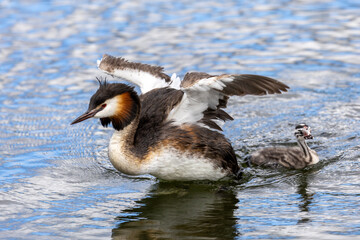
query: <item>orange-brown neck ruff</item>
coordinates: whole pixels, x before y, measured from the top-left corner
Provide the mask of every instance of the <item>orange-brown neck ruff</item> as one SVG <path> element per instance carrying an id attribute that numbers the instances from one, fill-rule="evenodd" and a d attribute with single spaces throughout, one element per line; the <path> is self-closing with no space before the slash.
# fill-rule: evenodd
<path id="1" fill-rule="evenodd" d="M 114 115 L 108 118 L 103 118 L 102 117 L 101 122 L 103 126 L 106 126 L 111 122 L 114 128 L 115 129 L 119 131 L 121 130 L 132 122 L 139 113 L 139 109 L 140 107 L 139 103 L 137 103 L 133 95 L 136 93 L 130 92 L 126 92 L 114 97 L 116 98 L 117 106 L 116 110 Z"/>
<path id="2" fill-rule="evenodd" d="M 130 119 L 132 116 L 133 112 L 133 108 L 134 102 L 129 92 L 126 92 L 122 94 L 117 96 L 116 95 L 117 103 L 117 108 L 114 116 L 112 117 L 115 118 L 116 118 L 122 121 L 126 121 Z"/>

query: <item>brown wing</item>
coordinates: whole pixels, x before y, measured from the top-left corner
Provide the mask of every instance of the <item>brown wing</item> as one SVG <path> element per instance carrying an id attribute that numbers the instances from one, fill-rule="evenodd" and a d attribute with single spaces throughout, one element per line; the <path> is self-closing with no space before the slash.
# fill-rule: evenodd
<path id="1" fill-rule="evenodd" d="M 281 82 L 271 78 L 263 76 L 246 74 L 236 75 L 222 74 L 224 75 L 212 75 L 201 72 L 192 72 L 186 74 L 181 84 L 181 90 L 185 93 L 182 101 L 169 115 L 169 119 L 177 123 L 201 123 L 206 125 L 211 128 L 222 130 L 215 120 L 220 120 L 224 121 L 233 119 L 223 110 L 226 106 L 229 97 L 234 95 L 241 96 L 250 94 L 255 95 L 273 94 L 277 93 L 286 92 L 289 87 L 285 84 Z"/>
<path id="2" fill-rule="evenodd" d="M 286 92 L 289 87 L 285 84 L 277 80 L 268 77 L 257 75 L 248 74 L 230 75 L 226 74 L 220 75 L 210 75 L 206 73 L 200 72 L 192 72 L 186 74 L 181 84 L 181 88 L 190 88 L 196 86 L 196 85 L 206 87 L 213 88 L 229 96 L 236 95 L 240 96 L 249 94 L 256 95 L 272 94 L 277 93 Z M 220 89 L 219 84 L 221 87 Z"/>

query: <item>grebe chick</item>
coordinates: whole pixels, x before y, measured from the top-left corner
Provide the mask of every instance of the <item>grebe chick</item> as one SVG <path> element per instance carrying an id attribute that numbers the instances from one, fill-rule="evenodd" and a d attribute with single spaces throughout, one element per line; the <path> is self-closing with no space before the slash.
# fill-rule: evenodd
<path id="1" fill-rule="evenodd" d="M 300 169 L 304 168 L 309 165 L 316 164 L 319 160 L 317 153 L 313 150 L 309 148 L 305 140 L 314 138 L 311 134 L 311 130 L 309 126 L 305 124 L 300 124 L 295 127 L 294 135 L 296 136 L 298 147 L 281 147 L 265 148 L 257 151 L 251 154 L 247 159 L 250 163 L 256 165 L 264 167 L 283 167 L 293 169 Z"/>
<path id="2" fill-rule="evenodd" d="M 204 73 L 187 73 L 182 82 L 174 73 L 171 78 L 163 72 L 163 68 L 139 63 L 134 63 L 121 58 L 104 55 L 102 60 L 98 62 L 98 67 L 106 73 L 126 80 L 139 86 L 142 93 L 139 97 L 132 87 L 119 83 L 109 83 L 99 80 L 100 87 L 91 98 L 87 111 L 70 124 L 75 124 L 90 118 L 99 118 L 102 125 L 106 128 L 111 123 L 115 131 L 110 141 L 109 148 L 109 157 L 111 162 L 116 169 L 125 174 L 134 175 L 150 174 L 163 180 L 217 180 L 229 177 L 239 177 L 241 171 L 238 165 L 235 153 L 229 141 L 225 138 L 217 121 L 225 121 L 234 119 L 222 109 L 226 108 L 229 96 L 236 95 L 240 96 L 249 94 L 258 95 L 280 93 L 287 90 L 288 86 L 276 80 L 266 77 L 246 74 L 238 75 L 211 75 Z"/>

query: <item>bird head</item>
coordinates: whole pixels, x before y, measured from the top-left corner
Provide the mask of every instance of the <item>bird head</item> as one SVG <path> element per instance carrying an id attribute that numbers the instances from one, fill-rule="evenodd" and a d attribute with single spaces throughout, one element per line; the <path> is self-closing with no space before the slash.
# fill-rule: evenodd
<path id="1" fill-rule="evenodd" d="M 132 122 L 139 113 L 140 107 L 140 102 L 139 98 L 137 94 L 132 87 L 124 84 L 118 83 L 109 83 L 104 80 L 98 79 L 99 83 L 99 88 L 91 98 L 89 104 L 88 110 L 73 121 L 71 125 L 78 123 L 90 118 L 99 118 L 103 126 L 107 127 L 111 122 L 115 130 L 121 130 Z"/>
<path id="2" fill-rule="evenodd" d="M 296 125 L 295 129 L 295 133 L 294 133 L 296 137 L 303 137 L 305 139 L 313 139 L 313 136 L 311 134 L 311 128 L 307 125 L 303 123 Z"/>

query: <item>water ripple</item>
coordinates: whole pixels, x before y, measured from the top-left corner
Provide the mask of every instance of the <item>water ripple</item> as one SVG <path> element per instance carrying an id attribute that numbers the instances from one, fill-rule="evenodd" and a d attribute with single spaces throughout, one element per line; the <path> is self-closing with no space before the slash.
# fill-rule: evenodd
<path id="1" fill-rule="evenodd" d="M 0 218 L 1 234 L 2 238 L 50 239 L 89 238 L 138 239 L 146 237 L 194 239 L 215 238 L 219 239 L 288 238 L 356 238 L 359 234 L 358 189 L 359 185 L 360 101 L 360 4 L 354 1 L 227 1 L 223 2 L 209 1 L 119 1 L 41 1 L 4 0 L 0 2 L 0 90 L 0 206 L 2 214 Z M 308 144 L 319 153 L 321 162 L 315 166 L 301 171 L 282 172 L 260 169 L 245 169 L 246 177 L 241 183 L 225 187 L 214 184 L 159 183 L 151 176 L 129 177 L 114 170 L 107 157 L 107 143 L 113 130 L 101 128 L 98 122 L 92 121 L 70 127 L 70 122 L 87 109 L 88 100 L 97 87 L 95 77 L 102 75 L 96 68 L 96 62 L 104 52 L 147 63 L 163 65 L 167 74 L 175 72 L 182 76 L 188 71 L 202 71 L 214 74 L 227 73 L 247 73 L 262 74 L 279 79 L 291 87 L 290 91 L 282 95 L 257 97 L 251 96 L 230 99 L 228 111 L 236 120 L 225 125 L 225 133 L 233 144 L 240 161 L 249 152 L 262 147 L 277 145 L 295 146 L 292 130 L 296 123 L 307 122 L 312 128 L 315 139 Z"/>

